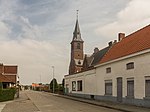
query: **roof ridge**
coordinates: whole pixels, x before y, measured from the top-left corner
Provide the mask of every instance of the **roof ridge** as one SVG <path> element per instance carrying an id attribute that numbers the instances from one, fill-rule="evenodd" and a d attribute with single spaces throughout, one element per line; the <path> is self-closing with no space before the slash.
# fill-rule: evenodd
<path id="1" fill-rule="evenodd" d="M 133 54 L 137 52 L 139 52 L 146 49 L 150 49 L 150 37 L 149 39 L 150 31 L 150 25 L 146 25 L 148 26 L 142 28 L 127 36 L 119 42 L 118 42 L 111 47 L 107 52 L 99 63 L 102 63 L 110 61 L 116 59 L 132 54 Z"/>
<path id="2" fill-rule="evenodd" d="M 148 27 L 150 27 L 150 24 L 148 24 L 148 25 L 135 31 L 134 32 L 129 34 L 130 35 L 124 36 L 126 37 L 122 39 L 124 39 L 129 37 L 143 30 Z"/>

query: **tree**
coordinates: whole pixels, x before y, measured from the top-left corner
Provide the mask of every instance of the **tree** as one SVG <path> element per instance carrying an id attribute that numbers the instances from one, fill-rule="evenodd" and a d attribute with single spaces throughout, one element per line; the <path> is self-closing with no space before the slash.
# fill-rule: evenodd
<path id="1" fill-rule="evenodd" d="M 62 82 L 63 94 L 65 91 L 65 79 L 63 78 Z"/>
<path id="2" fill-rule="evenodd" d="M 58 88 L 58 84 L 56 79 L 55 78 L 53 79 L 52 80 L 50 83 L 50 90 L 53 90 L 53 82 L 54 80 L 54 90 L 55 92 Z"/>
<path id="3" fill-rule="evenodd" d="M 65 81 L 63 77 L 62 84 L 63 88 L 64 87 Z"/>

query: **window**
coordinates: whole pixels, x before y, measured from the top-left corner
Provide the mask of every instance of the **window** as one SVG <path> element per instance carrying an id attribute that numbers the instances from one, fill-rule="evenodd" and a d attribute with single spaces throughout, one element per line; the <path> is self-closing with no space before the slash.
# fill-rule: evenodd
<path id="1" fill-rule="evenodd" d="M 81 61 L 79 59 L 78 64 L 81 64 Z"/>
<path id="2" fill-rule="evenodd" d="M 130 69 L 134 69 L 134 62 L 131 62 L 126 64 L 126 68 L 127 70 Z"/>
<path id="3" fill-rule="evenodd" d="M 82 91 L 82 80 L 78 81 L 77 82 L 77 89 L 78 91 Z"/>
<path id="4" fill-rule="evenodd" d="M 106 73 L 111 73 L 111 67 L 107 67 L 109 68 L 106 68 Z"/>
<path id="5" fill-rule="evenodd" d="M 134 98 L 134 80 L 128 80 L 127 83 L 127 97 L 132 98 Z"/>
<path id="6" fill-rule="evenodd" d="M 77 43 L 77 49 L 80 49 L 80 43 Z"/>
<path id="7" fill-rule="evenodd" d="M 145 97 L 150 97 L 150 80 L 145 80 Z"/>
<path id="8" fill-rule="evenodd" d="M 112 95 L 112 80 L 106 80 L 105 83 L 105 95 Z"/>
<path id="9" fill-rule="evenodd" d="M 73 81 L 72 84 L 72 91 L 76 91 L 76 81 Z"/>

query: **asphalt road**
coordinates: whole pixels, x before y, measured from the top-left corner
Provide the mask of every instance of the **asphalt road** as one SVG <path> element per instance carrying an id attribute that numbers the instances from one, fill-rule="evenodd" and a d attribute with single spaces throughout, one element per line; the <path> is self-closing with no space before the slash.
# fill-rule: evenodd
<path id="1" fill-rule="evenodd" d="M 120 112 L 115 110 L 114 110 L 102 107 L 89 104 L 76 101 L 72 100 L 59 97 L 56 96 L 48 93 L 42 92 L 29 91 L 26 93 L 27 95 L 36 106 L 40 112 Z"/>
<path id="2" fill-rule="evenodd" d="M 20 98 L 18 99 L 16 99 L 13 101 L 8 102 L 3 104 L 0 105 L 5 108 L 2 109 L 2 112 L 119 112 L 119 111 L 111 109 L 98 106 L 85 103 L 64 98 L 60 97 L 57 96 L 49 93 L 33 91 L 23 91 L 22 93 L 21 91 Z"/>

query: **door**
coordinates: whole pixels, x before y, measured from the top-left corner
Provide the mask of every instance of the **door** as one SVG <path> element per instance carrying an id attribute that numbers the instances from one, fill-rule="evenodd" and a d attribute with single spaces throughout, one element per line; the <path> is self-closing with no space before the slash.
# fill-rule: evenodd
<path id="1" fill-rule="evenodd" d="M 117 100 L 118 102 L 122 102 L 122 77 L 118 77 L 117 80 Z"/>
<path id="2" fill-rule="evenodd" d="M 69 92 L 69 84 L 66 84 L 65 93 L 66 94 L 70 93 Z"/>

